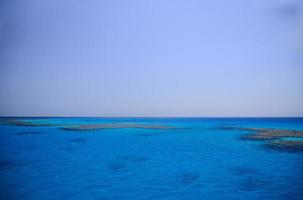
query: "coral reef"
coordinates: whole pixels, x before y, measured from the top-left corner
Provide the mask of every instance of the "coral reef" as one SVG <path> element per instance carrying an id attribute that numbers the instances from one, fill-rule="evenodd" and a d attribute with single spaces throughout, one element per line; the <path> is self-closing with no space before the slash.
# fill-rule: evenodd
<path id="1" fill-rule="evenodd" d="M 118 123 L 114 124 L 84 124 L 73 126 L 68 126 L 62 127 L 60 128 L 64 130 L 81 131 L 93 130 L 104 129 L 111 129 L 130 128 L 149 129 L 163 130 L 174 129 L 175 129 L 175 127 L 163 125 L 159 125 L 143 124 L 129 124 Z"/>
<path id="2" fill-rule="evenodd" d="M 289 140 L 287 141 L 279 140 L 275 140 L 277 141 L 272 141 L 264 145 L 268 148 L 276 150 L 279 150 L 293 152 L 303 152 L 303 140 L 301 141 L 293 141 Z"/>
<path id="3" fill-rule="evenodd" d="M 266 128 L 256 128 L 234 127 L 227 127 L 223 126 L 225 127 L 219 127 L 220 130 L 233 130 L 250 131 L 255 133 L 246 134 L 240 135 L 240 139 L 245 140 L 249 140 L 266 141 L 268 142 L 264 144 L 265 147 L 276 150 L 292 152 L 303 152 L 303 131 L 301 130 L 276 129 Z M 297 138 L 301 139 L 302 137 L 302 140 L 297 140 Z M 283 140 L 287 138 L 289 140 Z"/>
<path id="4" fill-rule="evenodd" d="M 256 140 L 265 140 L 280 139 L 286 137 L 302 137 L 303 139 L 303 131 L 293 130 L 275 129 L 267 129 L 261 128 L 263 129 L 251 128 L 240 128 L 240 130 L 251 131 L 257 132 L 253 134 L 246 134 L 241 136 L 241 139 Z"/>
<path id="5" fill-rule="evenodd" d="M 1 120 L 1 124 L 5 125 L 22 126 L 38 127 L 45 126 L 62 126 L 62 124 L 47 123 L 43 123 L 40 121 L 41 122 L 33 121 L 27 121 L 23 120 L 9 119 L 11 120 L 5 119 L 7 120 Z"/>

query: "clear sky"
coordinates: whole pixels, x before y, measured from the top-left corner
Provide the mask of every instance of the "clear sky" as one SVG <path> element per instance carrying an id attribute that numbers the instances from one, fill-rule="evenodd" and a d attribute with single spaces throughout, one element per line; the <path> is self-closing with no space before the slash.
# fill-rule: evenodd
<path id="1" fill-rule="evenodd" d="M 199 116 L 303 116 L 303 7 L 302 0 L 142 0 L 0 0 L 0 115 L 25 116 Z"/>

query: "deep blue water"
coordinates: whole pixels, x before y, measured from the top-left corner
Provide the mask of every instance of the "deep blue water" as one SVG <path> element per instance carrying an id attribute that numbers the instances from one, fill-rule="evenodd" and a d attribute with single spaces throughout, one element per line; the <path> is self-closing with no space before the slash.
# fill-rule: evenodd
<path id="1" fill-rule="evenodd" d="M 231 126 L 279 128 L 303 130 L 303 118 L 231 118 L 227 119 L 223 118 L 45 118 L 43 119 L 27 119 L 37 121 L 58 124 L 81 124 L 122 122 L 167 125 L 189 128 L 185 129 L 157 130 L 139 129 L 114 129 L 87 131 L 70 131 L 62 130 L 55 126 L 39 127 L 29 127 L 6 125 L 0 125 L 0 147 L 1 151 L 0 160 L 0 199 L 45 200 L 65 199 L 105 200 L 120 199 L 143 200 L 147 199 L 184 200 L 200 199 L 207 200 L 235 200 L 239 199 L 252 200 L 260 199 L 264 200 L 303 199 L 303 153 L 294 153 L 270 150 L 263 147 L 262 142 L 258 141 L 243 141 L 238 138 L 246 131 L 227 130 L 219 130 L 219 126 Z"/>

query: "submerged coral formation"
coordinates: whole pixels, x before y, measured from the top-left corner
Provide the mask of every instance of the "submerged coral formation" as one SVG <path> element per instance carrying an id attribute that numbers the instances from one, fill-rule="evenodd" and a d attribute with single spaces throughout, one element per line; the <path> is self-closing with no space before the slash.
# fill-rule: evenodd
<path id="1" fill-rule="evenodd" d="M 183 173 L 181 176 L 182 183 L 185 185 L 189 185 L 193 183 L 199 179 L 199 174 L 195 173 L 187 172 L 189 173 Z"/>
<path id="2" fill-rule="evenodd" d="M 92 130 L 105 129 L 112 129 L 129 128 L 150 129 L 165 130 L 171 129 L 175 129 L 176 128 L 172 126 L 162 125 L 142 124 L 130 124 L 116 123 L 114 124 L 84 124 L 73 126 L 68 126 L 62 127 L 60 128 L 65 130 L 80 131 Z"/>
<path id="3" fill-rule="evenodd" d="M 177 129 L 177 127 L 170 126 L 166 125 L 146 124 L 121 123 L 108 123 L 88 124 L 71 124 L 71 125 L 52 123 L 48 123 L 44 121 L 40 120 L 26 120 L 11 118 L 13 119 L 1 119 L 0 124 L 6 125 L 21 126 L 37 127 L 46 126 L 55 126 L 59 127 L 64 130 L 79 131 L 95 130 L 100 129 L 113 129 L 128 128 L 149 129 L 164 130 L 173 129 Z"/>
<path id="4" fill-rule="evenodd" d="M 256 140 L 263 140 L 280 139 L 286 137 L 302 137 L 303 139 L 303 131 L 294 130 L 276 129 L 268 129 L 260 128 L 262 129 L 252 128 L 241 128 L 241 130 L 252 131 L 257 132 L 253 134 L 249 134 L 243 135 L 242 134 L 241 139 Z"/>
<path id="5" fill-rule="evenodd" d="M 5 120 L 1 120 L 0 124 L 6 125 L 21 126 L 39 127 L 42 126 L 61 126 L 62 124 L 47 123 L 39 121 L 34 121 L 36 120 L 30 121 L 26 120 L 14 119 L 3 119 Z"/>
<path id="6" fill-rule="evenodd" d="M 291 152 L 297 152 L 302 151 L 303 153 L 303 140 L 301 141 L 289 140 L 285 141 L 281 140 L 275 140 L 277 141 L 272 141 L 264 145 L 267 147 L 271 149 L 278 150 L 283 150 Z"/>
<path id="7" fill-rule="evenodd" d="M 221 130 L 234 130 L 251 131 L 255 133 L 245 134 L 240 136 L 240 139 L 245 140 L 253 140 L 266 141 L 268 142 L 263 145 L 266 147 L 271 149 L 284 151 L 295 152 L 299 152 L 299 151 L 303 152 L 303 131 L 301 130 L 276 129 L 266 128 L 255 128 L 233 127 L 220 127 Z M 287 139 L 289 140 L 282 140 L 284 139 L 288 138 Z M 298 140 L 298 138 L 301 139 L 302 137 L 302 140 Z"/>

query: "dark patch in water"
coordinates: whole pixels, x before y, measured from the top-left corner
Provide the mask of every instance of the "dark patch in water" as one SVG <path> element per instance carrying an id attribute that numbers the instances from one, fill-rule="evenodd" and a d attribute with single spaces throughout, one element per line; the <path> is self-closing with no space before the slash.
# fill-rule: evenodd
<path id="1" fill-rule="evenodd" d="M 236 168 L 232 168 L 231 171 L 233 175 L 238 176 L 243 176 L 257 174 L 257 170 L 253 168 L 243 167 L 234 167 Z"/>
<path id="2" fill-rule="evenodd" d="M 22 167 L 25 166 L 25 163 L 19 161 L 5 160 L 1 160 L 0 163 L 0 168 L 1 172 L 3 170 L 8 170 L 13 169 L 18 167 Z"/>
<path id="3" fill-rule="evenodd" d="M 181 180 L 184 185 L 189 185 L 193 183 L 199 179 L 199 174 L 195 173 L 183 173 L 181 176 Z"/>
<path id="4" fill-rule="evenodd" d="M 73 138 L 75 139 L 71 139 L 70 142 L 75 143 L 86 143 L 87 141 L 87 139 L 83 138 Z"/>
<path id="5" fill-rule="evenodd" d="M 125 169 L 126 167 L 127 166 L 122 163 L 112 163 L 109 167 L 110 170 L 112 171 L 119 172 Z"/>
<path id="6" fill-rule="evenodd" d="M 265 148 L 268 149 L 278 151 L 288 152 L 293 153 L 303 152 L 303 141 L 289 141 L 277 140 L 275 141 L 271 141 L 264 145 Z"/>
<path id="7" fill-rule="evenodd" d="M 192 155 L 189 155 L 186 157 L 190 160 L 196 160 L 196 157 Z"/>
<path id="8" fill-rule="evenodd" d="M 237 167 L 231 168 L 231 173 L 239 178 L 239 181 L 237 187 L 240 191 L 253 191 L 263 187 L 268 184 L 268 181 L 265 180 L 263 175 L 258 170 L 254 168 L 245 167 L 239 166 L 241 167 Z"/>
<path id="9" fill-rule="evenodd" d="M 263 187 L 268 184 L 267 183 L 267 182 L 260 178 L 256 176 L 248 176 L 246 177 L 241 181 L 240 182 L 239 186 L 238 184 L 238 189 L 242 191 L 253 191 Z"/>
<path id="10" fill-rule="evenodd" d="M 16 135 L 22 136 L 27 135 L 38 135 L 43 134 L 43 132 L 33 131 L 24 131 L 22 132 L 18 132 Z"/>
<path id="11" fill-rule="evenodd" d="M 141 133 L 136 135 L 139 136 L 148 137 L 158 135 L 154 133 Z"/>

